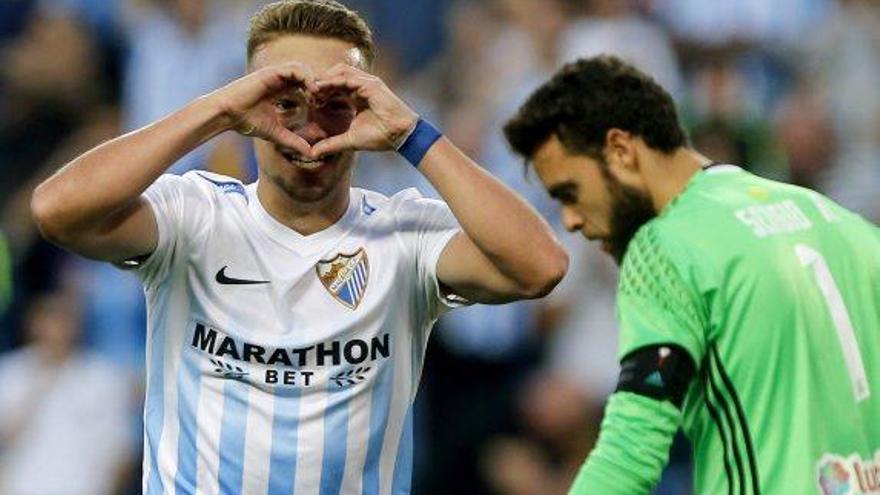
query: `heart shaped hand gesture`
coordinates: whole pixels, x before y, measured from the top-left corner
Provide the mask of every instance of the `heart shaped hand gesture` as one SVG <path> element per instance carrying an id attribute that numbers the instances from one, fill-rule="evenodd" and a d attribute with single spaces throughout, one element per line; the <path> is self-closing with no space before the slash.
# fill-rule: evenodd
<path id="1" fill-rule="evenodd" d="M 216 99 L 227 122 L 227 127 L 249 137 L 257 137 L 295 150 L 304 156 L 309 156 L 313 151 L 308 142 L 291 130 L 279 116 L 277 105 L 278 98 L 293 91 L 300 90 L 309 93 L 317 93 L 320 89 L 315 85 L 313 73 L 307 66 L 295 62 L 261 69 L 245 76 L 212 93 L 207 97 Z"/>
<path id="2" fill-rule="evenodd" d="M 390 90 L 381 79 L 349 65 L 338 64 L 317 77 L 314 83 L 315 91 L 309 90 L 318 101 L 325 95 L 341 92 L 347 92 L 354 98 L 358 111 L 347 130 L 341 133 L 324 139 L 312 145 L 310 155 L 315 158 L 348 150 L 359 150 L 382 151 L 396 149 L 407 134 L 416 124 L 418 115 Z"/>

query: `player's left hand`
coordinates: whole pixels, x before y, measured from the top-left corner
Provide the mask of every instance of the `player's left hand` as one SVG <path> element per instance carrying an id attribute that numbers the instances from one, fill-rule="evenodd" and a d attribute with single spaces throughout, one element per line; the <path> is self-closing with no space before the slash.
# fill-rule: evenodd
<path id="1" fill-rule="evenodd" d="M 415 125 L 418 115 L 390 90 L 382 80 L 375 76 L 348 65 L 338 64 L 317 77 L 315 83 L 319 91 L 314 97 L 318 100 L 341 91 L 349 93 L 358 107 L 358 112 L 346 132 L 323 139 L 312 146 L 311 155 L 317 157 L 348 150 L 359 150 L 382 151 L 396 149 L 404 137 Z"/>

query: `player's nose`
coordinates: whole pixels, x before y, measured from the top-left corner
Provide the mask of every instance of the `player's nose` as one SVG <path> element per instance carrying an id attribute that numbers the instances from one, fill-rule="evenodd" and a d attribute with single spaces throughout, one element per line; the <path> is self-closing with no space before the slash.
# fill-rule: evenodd
<path id="1" fill-rule="evenodd" d="M 583 218 L 571 208 L 567 207 L 562 207 L 562 219 L 563 225 L 568 232 L 575 232 L 580 230 L 583 228 L 584 222 Z"/>
<path id="2" fill-rule="evenodd" d="M 293 129 L 294 132 L 305 140 L 311 145 L 313 145 L 318 142 L 329 137 L 329 133 L 311 116 L 295 129 Z"/>

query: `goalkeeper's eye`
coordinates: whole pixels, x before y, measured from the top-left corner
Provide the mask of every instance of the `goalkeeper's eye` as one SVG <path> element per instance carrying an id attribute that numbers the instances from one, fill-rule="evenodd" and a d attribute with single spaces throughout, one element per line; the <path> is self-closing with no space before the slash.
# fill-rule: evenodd
<path id="1" fill-rule="evenodd" d="M 561 204 L 568 205 L 572 205 L 577 203 L 577 199 L 575 195 L 566 193 L 568 194 L 562 194 L 556 198 Z"/>
<path id="2" fill-rule="evenodd" d="M 578 186 L 573 182 L 567 181 L 562 183 L 554 185 L 548 189 L 549 194 L 560 203 L 564 205 L 573 205 L 578 203 Z"/>

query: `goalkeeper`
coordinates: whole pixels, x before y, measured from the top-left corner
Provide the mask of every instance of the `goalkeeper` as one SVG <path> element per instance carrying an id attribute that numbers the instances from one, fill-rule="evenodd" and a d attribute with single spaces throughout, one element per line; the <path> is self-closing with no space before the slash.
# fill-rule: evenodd
<path id="1" fill-rule="evenodd" d="M 715 164 L 687 146 L 671 97 L 649 77 L 616 58 L 604 56 L 567 64 L 548 82 L 534 92 L 504 129 L 513 148 L 531 162 L 546 189 L 560 204 L 566 228 L 598 241 L 622 265 L 617 310 L 620 327 L 619 353 L 622 369 L 617 389 L 608 402 L 599 441 L 576 478 L 571 494 L 648 494 L 659 480 L 674 433 L 681 427 L 694 446 L 696 494 L 880 494 L 880 229 L 813 191 L 759 178 L 731 164 Z"/>

